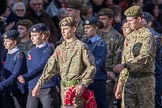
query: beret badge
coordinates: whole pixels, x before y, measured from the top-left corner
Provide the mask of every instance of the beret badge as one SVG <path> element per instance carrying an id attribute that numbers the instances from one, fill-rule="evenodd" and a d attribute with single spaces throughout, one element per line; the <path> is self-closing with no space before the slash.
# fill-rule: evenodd
<path id="1" fill-rule="evenodd" d="M 7 35 L 5 33 L 4 38 L 7 38 Z"/>
<path id="2" fill-rule="evenodd" d="M 85 23 L 88 24 L 90 23 L 89 20 L 86 20 Z"/>
<path id="3" fill-rule="evenodd" d="M 36 31 L 36 28 L 33 28 L 33 31 Z"/>

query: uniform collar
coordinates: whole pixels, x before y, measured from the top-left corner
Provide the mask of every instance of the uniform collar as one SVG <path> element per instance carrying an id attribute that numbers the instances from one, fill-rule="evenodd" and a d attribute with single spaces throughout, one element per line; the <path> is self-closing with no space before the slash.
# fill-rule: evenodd
<path id="1" fill-rule="evenodd" d="M 37 45 L 36 44 L 36 48 L 41 48 L 45 46 L 46 45 L 48 44 L 45 42 L 41 43 L 43 44 Z"/>
<path id="2" fill-rule="evenodd" d="M 101 38 L 97 35 L 94 36 L 88 39 L 88 41 L 91 41 L 93 43 L 100 39 Z"/>
<path id="3" fill-rule="evenodd" d="M 78 39 L 75 37 L 72 38 L 74 39 L 70 42 L 63 41 L 62 44 L 64 46 L 68 46 L 70 44 L 71 46 L 71 42 L 72 43 L 76 40 Z"/>
<path id="4" fill-rule="evenodd" d="M 19 50 L 19 48 L 17 46 L 15 47 L 11 50 L 8 50 L 8 54 L 12 54 Z"/>

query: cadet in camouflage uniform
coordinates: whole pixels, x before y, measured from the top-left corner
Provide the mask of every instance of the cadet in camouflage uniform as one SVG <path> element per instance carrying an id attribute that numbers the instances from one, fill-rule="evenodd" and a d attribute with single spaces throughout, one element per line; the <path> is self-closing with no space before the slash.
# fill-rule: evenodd
<path id="1" fill-rule="evenodd" d="M 77 0 L 68 0 L 67 3 L 67 8 L 66 9 L 68 13 L 69 18 L 70 17 L 74 17 L 77 23 L 76 26 L 77 26 L 76 35 L 80 40 L 82 40 L 86 37 L 82 37 L 84 36 L 83 21 L 80 16 L 80 12 L 81 12 L 82 5 L 81 1 Z"/>
<path id="2" fill-rule="evenodd" d="M 34 89 L 32 93 L 33 96 L 37 96 L 39 92 L 41 86 L 45 83 L 58 72 L 60 73 L 61 79 L 61 92 L 63 107 L 65 106 L 64 103 L 64 97 L 69 87 L 74 86 L 75 86 L 76 91 L 76 95 L 74 99 L 74 107 L 77 108 L 84 108 L 83 98 L 78 97 L 82 95 L 85 86 L 86 88 L 91 82 L 92 84 L 95 73 L 96 69 L 94 57 L 93 56 L 88 48 L 88 46 L 83 43 L 75 37 L 76 26 L 75 19 L 72 17 L 67 17 L 63 19 L 62 19 L 59 24 L 60 25 L 62 34 L 65 41 L 60 45 L 56 48 L 54 53 L 50 58 L 44 69 L 43 73 Z"/>
<path id="3" fill-rule="evenodd" d="M 105 39 L 107 45 L 107 49 L 106 66 L 106 71 L 108 76 L 107 85 L 107 91 L 108 103 L 109 103 L 108 107 L 111 108 L 112 108 L 112 105 L 114 97 L 114 91 L 113 91 L 115 84 L 116 79 L 117 81 L 117 74 L 113 72 L 113 66 L 120 63 L 121 61 L 121 54 L 123 46 L 124 37 L 112 27 L 111 22 L 112 24 L 114 14 L 113 10 L 108 8 L 104 8 L 99 11 L 98 16 L 100 21 L 103 22 L 104 26 L 102 30 L 100 30 L 98 34 L 104 39 Z"/>
<path id="4" fill-rule="evenodd" d="M 127 35 L 124 44 L 124 48 L 122 58 L 122 64 L 117 64 L 119 65 L 114 66 L 113 70 L 117 72 L 120 72 L 120 77 L 118 83 L 117 89 L 115 95 L 117 99 L 122 97 L 121 96 L 121 89 L 124 84 L 124 91 L 123 89 L 124 94 L 123 98 L 124 100 L 124 104 L 121 108 L 154 108 L 155 104 L 154 99 L 155 92 L 154 94 L 155 84 L 154 73 L 155 65 L 154 67 L 155 59 L 155 40 L 150 31 L 150 30 L 143 26 L 142 21 L 142 8 L 139 6 L 133 6 L 129 8 L 124 12 L 124 13 L 130 26 L 133 31 L 133 32 Z"/>
<path id="5" fill-rule="evenodd" d="M 133 31 L 130 27 L 126 19 L 124 21 L 123 19 L 122 26 L 122 30 L 123 34 L 125 37 Z M 122 70 L 124 72 L 121 72 L 120 76 L 120 80 L 123 80 L 121 79 L 122 77 L 124 81 L 126 81 L 128 77 L 128 72 L 126 68 Z M 124 87 L 121 87 L 121 93 L 123 88 Z M 124 40 L 126 41 L 128 40 Z M 125 59 L 121 59 L 123 60 Z M 127 42 L 127 43 L 128 43 L 129 42 Z M 123 62 L 124 62 L 125 61 L 123 61 Z"/>
<path id="6" fill-rule="evenodd" d="M 152 34 L 156 39 L 156 54 L 155 69 L 155 81 L 156 81 L 155 85 L 156 83 L 155 88 L 155 108 L 162 108 L 161 98 L 162 88 L 162 64 L 161 60 L 162 52 L 161 53 L 162 48 L 161 37 L 162 39 L 162 34 L 160 34 L 156 31 L 155 31 L 153 26 L 152 26 L 154 19 L 153 15 L 151 15 L 151 14 L 147 12 L 143 12 L 143 20 L 142 20 L 144 25 L 149 28 Z"/>
<path id="7" fill-rule="evenodd" d="M 124 21 L 123 19 L 122 26 L 122 30 L 123 34 L 125 37 L 133 31 L 134 30 L 130 30 L 132 29 L 130 28 L 128 23 L 126 19 Z M 128 72 L 126 68 L 122 70 L 124 72 L 121 72 L 120 77 L 122 77 L 124 81 L 126 81 L 128 77 Z M 124 85 L 120 87 L 120 92 L 121 92 L 122 96 L 124 96 L 123 92 L 122 91 L 123 91 L 123 87 Z M 119 105 L 120 107 L 121 108 L 121 107 L 122 106 L 122 108 L 124 108 L 124 105 L 123 107 L 124 103 L 124 101 L 123 98 L 121 104 L 122 102 L 122 105 L 121 105 Z M 121 80 L 121 79 L 122 78 L 118 79 Z M 119 87 L 117 87 L 118 88 L 119 90 Z"/>
<path id="8" fill-rule="evenodd" d="M 25 20 L 20 20 L 17 24 L 17 31 L 19 32 L 20 42 L 18 46 L 26 55 L 26 57 L 28 52 L 34 45 L 32 43 L 32 42 L 29 35 L 29 29 L 32 25 L 32 22 L 30 20 L 24 19 Z"/>

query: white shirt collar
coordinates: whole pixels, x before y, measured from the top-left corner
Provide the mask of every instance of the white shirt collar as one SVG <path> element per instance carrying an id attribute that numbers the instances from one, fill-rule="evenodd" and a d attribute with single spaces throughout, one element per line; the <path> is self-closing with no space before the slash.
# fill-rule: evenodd
<path id="1" fill-rule="evenodd" d="M 42 44 L 38 45 L 36 45 L 36 48 L 42 48 L 43 47 L 48 43 L 44 42 Z"/>
<path id="2" fill-rule="evenodd" d="M 19 50 L 20 49 L 16 46 L 17 47 L 12 48 L 14 49 L 8 50 L 8 54 L 12 54 Z"/>

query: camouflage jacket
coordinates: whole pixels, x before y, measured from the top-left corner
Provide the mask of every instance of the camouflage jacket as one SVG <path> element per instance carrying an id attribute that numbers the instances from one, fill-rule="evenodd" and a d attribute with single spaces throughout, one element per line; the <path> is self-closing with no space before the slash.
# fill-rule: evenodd
<path id="1" fill-rule="evenodd" d="M 30 40 L 26 42 L 20 42 L 18 46 L 20 49 L 21 50 L 25 53 L 26 57 L 28 53 L 28 51 L 35 45 L 33 45 L 31 40 Z"/>
<path id="2" fill-rule="evenodd" d="M 84 34 L 83 21 L 81 19 L 77 24 L 77 29 L 76 34 L 77 36 L 80 40 L 84 40 L 85 38 Z"/>
<path id="3" fill-rule="evenodd" d="M 122 56 L 122 63 L 126 63 L 127 66 L 127 70 L 125 70 L 125 69 L 121 71 L 119 80 L 121 81 L 125 81 L 126 77 L 128 77 L 129 72 L 139 72 L 144 73 L 149 72 L 153 73 L 155 68 L 154 64 L 155 62 L 155 48 L 156 50 L 155 42 L 155 38 L 154 38 L 148 28 L 143 27 L 138 30 L 134 30 L 133 32 L 126 36 L 126 38 L 124 44 L 124 48 Z"/>
<path id="4" fill-rule="evenodd" d="M 107 50 L 106 65 L 106 69 L 107 73 L 109 71 L 113 71 L 113 67 L 117 64 L 121 63 L 121 53 L 123 48 L 124 38 L 123 36 L 112 27 L 110 31 L 108 32 L 103 32 L 101 29 L 98 33 L 106 42 L 107 46 Z"/>
<path id="5" fill-rule="evenodd" d="M 55 49 L 55 51 L 48 61 L 39 80 L 39 84 L 41 85 L 47 82 L 50 78 L 56 74 L 56 72 L 60 72 L 61 80 L 65 81 L 78 80 L 79 82 L 88 86 L 89 84 L 93 82 L 93 80 L 96 70 L 95 61 L 94 56 L 93 56 L 88 48 L 88 46 L 79 40 L 77 39 L 76 39 L 72 42 L 68 43 L 64 41 L 64 42 Z"/>

